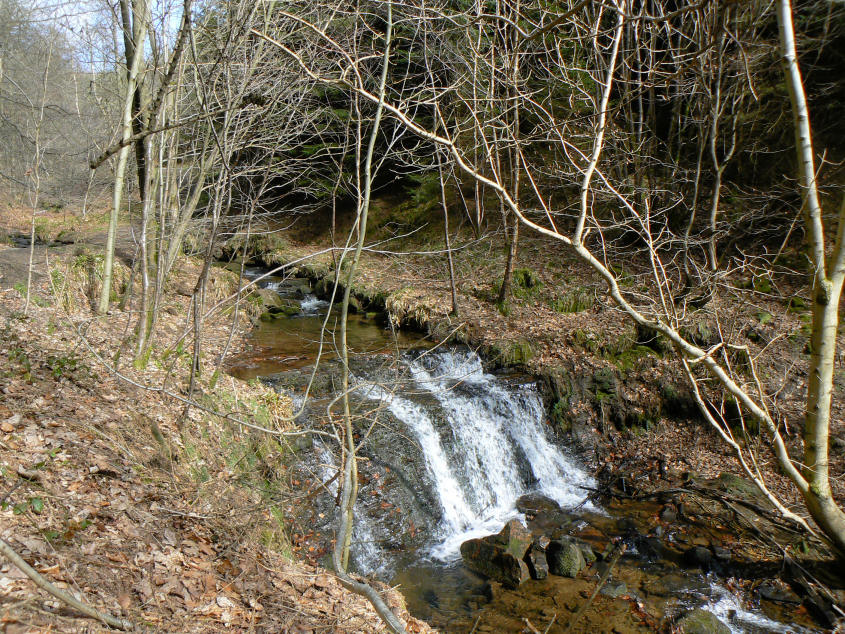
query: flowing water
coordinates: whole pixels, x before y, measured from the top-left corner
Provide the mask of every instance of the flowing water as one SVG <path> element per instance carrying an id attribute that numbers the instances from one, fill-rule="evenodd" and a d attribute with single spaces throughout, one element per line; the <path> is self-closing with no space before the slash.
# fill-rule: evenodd
<path id="1" fill-rule="evenodd" d="M 509 518 L 525 519 L 517 509 L 517 499 L 527 494 L 538 494 L 560 508 L 561 515 L 576 526 L 621 532 L 625 520 L 590 503 L 586 495 L 596 483 L 576 458 L 553 441 L 540 391 L 527 376 L 488 373 L 478 355 L 467 348 L 433 348 L 419 337 L 406 334 L 396 337 L 371 318 L 355 315 L 349 325 L 354 387 L 351 394 L 362 439 L 359 492 L 352 555 L 358 571 L 401 585 L 411 611 L 448 631 L 469 631 L 475 615 L 491 598 L 488 584 L 461 564 L 459 549 L 464 540 L 498 532 Z M 243 377 L 261 376 L 285 390 L 298 391 L 310 375 L 305 370 L 314 363 L 320 341 L 333 338 L 333 316 L 329 304 L 312 295 L 302 281 L 269 280 L 264 285 L 301 301 L 301 314 L 258 327 L 252 339 L 258 349 L 236 361 L 233 373 Z M 734 632 L 805 631 L 796 626 L 784 625 L 747 606 L 713 579 L 700 575 L 681 577 L 652 609 L 669 613 L 698 606 L 713 613 Z M 315 439 L 304 464 L 325 484 L 326 494 L 315 501 L 314 528 L 331 533 L 334 499 L 337 493 L 335 447 L 324 438 Z M 678 567 L 639 555 L 624 558 L 614 576 L 636 586 L 665 582 Z M 324 344 L 324 372 L 315 384 L 310 416 L 313 423 L 332 395 L 338 367 L 332 344 Z M 548 585 L 535 588 L 538 597 L 572 592 L 580 588 L 575 580 L 550 579 Z M 505 618 L 492 628 L 516 631 Z M 631 552 L 637 552 L 637 537 L 631 540 Z"/>

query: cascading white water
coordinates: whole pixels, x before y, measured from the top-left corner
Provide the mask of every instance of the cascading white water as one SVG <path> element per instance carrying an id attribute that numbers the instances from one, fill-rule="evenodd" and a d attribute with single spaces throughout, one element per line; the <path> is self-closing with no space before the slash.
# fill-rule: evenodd
<path id="1" fill-rule="evenodd" d="M 354 547 L 351 554 L 360 569 L 373 573 L 377 573 L 385 566 L 386 562 L 378 547 L 376 537 L 369 522 L 360 520 L 366 518 L 359 518 L 360 506 L 357 502 L 354 510 L 357 521 L 354 522 L 352 540 Z M 339 485 L 336 475 L 338 468 L 333 455 L 318 439 L 314 444 L 315 453 L 319 461 L 318 466 L 319 474 L 323 481 L 328 483 L 327 487 L 332 496 L 337 496 Z"/>
<path id="2" fill-rule="evenodd" d="M 314 295 L 308 293 L 300 302 L 302 314 L 307 315 L 317 315 L 324 309 L 329 306 L 329 302 L 319 299 Z"/>
<path id="3" fill-rule="evenodd" d="M 443 514 L 431 554 L 442 561 L 458 558 L 460 544 L 467 539 L 498 531 L 507 520 L 519 515 L 515 503 L 520 496 L 532 492 L 543 493 L 567 508 L 583 502 L 586 495 L 581 487 L 592 485 L 590 476 L 549 441 L 546 434 L 544 406 L 536 388 L 529 384 L 511 388 L 484 371 L 479 357 L 472 351 L 438 351 L 407 359 L 403 362 L 413 379 L 401 397 L 374 386 L 361 390 L 369 399 L 380 400 L 405 427 L 419 445 L 426 470 Z M 421 398 L 428 397 L 424 406 L 414 400 L 414 391 Z"/>

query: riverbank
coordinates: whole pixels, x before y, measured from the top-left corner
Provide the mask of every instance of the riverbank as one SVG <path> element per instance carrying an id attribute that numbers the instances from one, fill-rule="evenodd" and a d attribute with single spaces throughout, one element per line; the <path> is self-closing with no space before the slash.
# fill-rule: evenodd
<path id="1" fill-rule="evenodd" d="M 608 505 L 620 500 L 652 500 L 636 528 L 642 539 L 663 542 L 668 530 L 688 535 L 669 548 L 682 564 L 686 553 L 702 547 L 712 557 L 726 557 L 738 585 L 752 589 L 774 576 L 788 581 L 820 622 L 832 625 L 837 618 L 834 606 L 845 599 L 828 550 L 778 521 L 750 483 L 734 475 L 738 470 L 734 456 L 698 415 L 670 349 L 625 322 L 603 294 L 600 283 L 556 246 L 523 237 L 521 262 L 530 262 L 532 268 L 517 268 L 514 298 L 505 306 L 495 303 L 495 278 L 503 259 L 481 242 L 465 241 L 454 254 L 459 315 L 453 314 L 444 256 L 433 243 L 414 242 L 409 253 L 391 253 L 385 244 L 365 253 L 353 289 L 353 310 L 397 327 L 425 332 L 433 342 L 463 342 L 485 354 L 491 368 L 517 368 L 536 377 L 545 388 L 550 420 L 559 438 L 579 447 L 579 453 L 598 474 L 600 485 L 595 497 Z M 718 327 L 742 329 L 767 391 L 778 395 L 778 407 L 787 430 L 796 428 L 800 421 L 807 358 L 805 289 L 795 286 L 787 275 L 768 283 L 738 280 L 696 315 L 694 338 L 704 346 Z M 314 228 L 261 236 L 249 244 L 229 243 L 220 255 L 267 268 L 282 268 L 283 274 L 308 278 L 321 297 L 330 299 L 339 253 Z M 801 503 L 789 482 L 781 475 L 761 436 L 753 429 L 744 440 L 756 448 L 759 467 L 773 490 L 797 511 Z M 486 608 L 494 632 L 497 618 L 508 618 L 508 602 Z M 642 282 L 634 262 L 625 263 L 632 287 Z M 796 562 L 824 582 L 817 586 L 788 562 Z M 835 447 L 842 443 L 842 423 L 838 418 L 831 435 Z M 792 432 L 786 437 L 792 451 L 800 450 L 800 439 Z M 711 536 L 712 527 L 727 527 L 725 535 Z M 722 413 L 731 416 L 730 403 L 722 401 Z M 838 465 L 843 457 L 836 451 L 831 458 Z M 840 496 L 842 483 L 835 483 L 835 494 Z"/>
<path id="2" fill-rule="evenodd" d="M 702 420 L 672 349 L 649 333 L 640 332 L 612 305 L 602 281 L 562 245 L 531 235 L 522 236 L 512 299 L 503 306 L 495 302 L 505 254 L 491 246 L 491 236 L 477 240 L 466 230 L 456 229 L 454 260 L 459 314 L 452 313 L 448 270 L 438 234 L 429 227 L 402 241 L 402 250 L 388 238 L 398 232 L 395 206 L 380 200 L 371 220 L 373 248 L 365 251 L 353 287 L 353 310 L 380 313 L 396 327 L 422 331 L 433 340 L 465 343 L 480 351 L 494 366 L 520 368 L 544 383 L 552 421 L 559 432 L 580 446 L 594 467 L 627 461 L 661 461 L 667 468 L 712 477 L 737 468 L 734 454 Z M 767 278 L 728 279 L 716 298 L 695 313 L 686 334 L 704 348 L 715 342 L 719 330 L 739 333 L 755 362 L 764 391 L 773 397 L 790 451 L 799 454 L 808 358 L 809 289 L 796 284 L 800 277 L 785 273 Z M 308 277 L 321 297 L 330 298 L 340 249 L 333 250 L 326 218 L 306 219 L 282 231 L 258 235 L 245 244 L 241 237 L 224 244 L 218 255 L 227 260 L 239 260 L 245 252 L 247 261 L 266 268 L 283 267 L 284 274 Z M 751 429 L 748 441 L 758 448 L 758 466 L 773 490 L 788 506 L 802 502 L 791 483 L 782 475 L 758 430 Z M 831 440 L 833 448 L 845 446 L 845 384 L 836 385 Z M 619 260 L 627 290 L 648 283 L 648 269 L 633 256 Z M 733 403 L 713 390 L 712 399 L 721 414 L 743 435 L 742 422 Z M 845 452 L 832 451 L 831 469 L 845 469 Z M 845 496 L 845 482 L 832 482 L 836 497 Z M 344 224 L 338 219 L 338 236 Z"/>
<path id="3" fill-rule="evenodd" d="M 224 351 L 237 352 L 252 322 L 224 310 L 209 317 L 203 329 L 203 371 L 195 389 L 196 406 L 185 407 L 191 347 L 183 341 L 192 288 L 202 267 L 195 259 L 182 259 L 163 298 L 152 355 L 143 369 L 132 363 L 131 335 L 136 316 L 117 307 L 101 319 L 91 312 L 91 299 L 97 295 L 97 251 L 103 238 L 101 225 L 80 223 L 72 238 L 37 248 L 30 305 L 24 314 L 29 249 L 0 244 L 0 344 L 6 352 L 0 359 L 0 519 L 0 536 L 50 582 L 101 610 L 127 619 L 151 632 L 203 632 L 228 630 L 381 632 L 384 626 L 367 601 L 343 588 L 332 575 L 315 564 L 304 546 L 296 541 L 291 503 L 300 494 L 286 472 L 285 458 L 292 450 L 282 437 L 256 432 L 234 422 L 237 418 L 278 432 L 292 429 L 290 400 L 257 382 L 243 382 L 213 371 Z M 0 614 L 5 632 L 104 631 L 108 628 L 80 615 L 37 588 L 15 566 L 0 561 Z M 237 276 L 216 268 L 212 274 L 212 297 L 222 299 L 237 287 Z M 408 621 L 410 631 L 428 631 L 428 626 L 408 617 L 400 595 L 383 587 L 392 606 Z M 22 222 L 14 210 L 3 208 L 0 224 L 8 234 L 20 233 Z M 119 253 L 132 253 L 128 230 L 123 230 Z M 118 263 L 118 279 L 128 279 L 126 266 Z M 61 225 L 60 211 L 46 219 Z"/>

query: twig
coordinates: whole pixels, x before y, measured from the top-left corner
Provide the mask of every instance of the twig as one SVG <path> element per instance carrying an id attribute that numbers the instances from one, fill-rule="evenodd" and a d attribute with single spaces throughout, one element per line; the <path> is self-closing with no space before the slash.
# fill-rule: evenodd
<path id="1" fill-rule="evenodd" d="M 608 566 L 588 600 L 579 608 L 570 620 L 564 632 L 568 633 L 577 622 L 582 614 L 588 609 L 597 595 L 605 584 L 617 562 L 626 549 L 625 544 L 620 544 L 612 555 Z"/>
<path id="2" fill-rule="evenodd" d="M 40 588 L 82 613 L 97 620 L 101 621 L 111 627 L 122 630 L 131 630 L 135 627 L 132 622 L 124 619 L 118 618 L 102 612 L 78 600 L 74 597 L 58 588 L 47 580 L 21 557 L 4 540 L 0 539 L 0 553 L 6 557 Z"/>
<path id="3" fill-rule="evenodd" d="M 532 634 L 541 634 L 539 630 L 537 630 L 529 620 L 528 618 L 523 618 L 523 621 L 530 632 Z"/>

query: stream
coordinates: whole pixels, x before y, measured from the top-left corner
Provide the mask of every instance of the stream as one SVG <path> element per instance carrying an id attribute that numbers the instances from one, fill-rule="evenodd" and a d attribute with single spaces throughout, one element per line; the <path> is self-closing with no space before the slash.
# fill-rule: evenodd
<path id="1" fill-rule="evenodd" d="M 458 549 L 465 540 L 499 532 L 507 520 L 518 517 L 535 533 L 554 531 L 575 536 L 598 553 L 606 551 L 613 535 L 628 547 L 602 591 L 599 615 L 582 618 L 580 631 L 653 632 L 694 609 L 707 611 L 729 632 L 810 632 L 813 621 L 793 618 L 796 605 L 731 591 L 725 566 L 716 562 L 705 571 L 680 565 L 673 546 L 698 543 L 680 530 L 655 529 L 651 520 L 662 508 L 654 502 L 630 502 L 602 507 L 587 498 L 596 483 L 577 457 L 553 439 L 541 393 L 532 378 L 512 372 L 488 373 L 480 356 L 466 347 L 435 346 L 417 334 L 387 330 L 375 314 L 350 314 L 349 333 L 353 387 L 351 394 L 360 446 L 359 489 L 352 553 L 355 570 L 400 587 L 412 614 L 447 632 L 520 632 L 524 615 L 541 631 L 563 632 L 566 624 L 554 623 L 558 615 L 573 611 L 596 585 L 597 574 L 526 582 L 510 592 L 465 568 Z M 258 377 L 291 395 L 299 405 L 318 352 L 322 356 L 304 416 L 308 425 L 325 425 L 325 406 L 335 395 L 340 367 L 334 343 L 335 310 L 313 294 L 307 280 L 268 278 L 261 285 L 278 292 L 284 300 L 299 302 L 299 311 L 259 323 L 250 339 L 254 349 L 232 361 L 229 373 L 245 379 Z M 316 435 L 302 445 L 300 469 L 304 480 L 326 483 L 304 518 L 327 544 L 334 528 L 337 462 L 336 441 Z M 593 566 L 602 573 L 601 560 Z"/>

